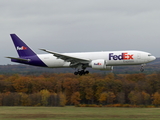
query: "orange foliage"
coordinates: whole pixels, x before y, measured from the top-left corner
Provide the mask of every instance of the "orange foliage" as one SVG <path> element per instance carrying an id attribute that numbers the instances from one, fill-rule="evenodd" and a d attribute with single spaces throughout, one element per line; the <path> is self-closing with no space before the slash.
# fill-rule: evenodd
<path id="1" fill-rule="evenodd" d="M 153 99 L 152 104 L 157 105 L 155 106 L 160 106 L 160 93 L 157 92 L 153 94 Z"/>
<path id="2" fill-rule="evenodd" d="M 79 101 L 81 100 L 80 97 L 80 93 L 78 92 L 74 92 L 71 97 L 71 103 L 75 105 L 81 104 L 80 103 Z"/>
<path id="3" fill-rule="evenodd" d="M 36 76 L 34 75 L 27 75 L 25 76 L 17 74 L 8 76 L 6 75 L 0 75 L 0 105 L 22 105 L 27 106 L 29 105 L 34 106 L 38 106 L 42 105 L 47 106 L 62 106 L 74 104 L 76 105 L 81 104 L 90 104 L 95 105 L 101 103 L 105 105 L 121 106 L 123 104 L 127 106 L 127 104 L 132 104 L 132 106 L 143 105 L 149 105 L 153 104 L 157 106 L 160 105 L 159 101 L 160 83 L 160 73 L 149 74 L 147 75 L 142 73 L 138 74 L 116 74 L 116 75 L 112 73 L 104 75 L 100 74 L 90 74 L 83 76 L 75 76 L 69 73 L 64 74 L 44 74 Z M 152 94 L 152 99 L 151 97 Z"/>

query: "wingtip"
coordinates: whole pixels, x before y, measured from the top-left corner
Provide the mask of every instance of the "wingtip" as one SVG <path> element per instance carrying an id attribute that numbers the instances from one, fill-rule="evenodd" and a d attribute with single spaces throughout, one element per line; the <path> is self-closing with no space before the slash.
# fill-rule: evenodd
<path id="1" fill-rule="evenodd" d="M 47 51 L 45 50 L 47 49 L 41 48 L 38 50 Z"/>
<path id="2" fill-rule="evenodd" d="M 12 58 L 10 57 L 4 57 L 7 58 Z"/>

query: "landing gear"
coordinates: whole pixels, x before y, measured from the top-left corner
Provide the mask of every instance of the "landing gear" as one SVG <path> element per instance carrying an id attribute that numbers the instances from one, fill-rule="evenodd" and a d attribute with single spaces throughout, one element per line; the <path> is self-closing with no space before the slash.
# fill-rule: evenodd
<path id="1" fill-rule="evenodd" d="M 142 73 L 144 70 L 144 68 L 142 66 L 140 70 Z"/>
<path id="2" fill-rule="evenodd" d="M 147 64 L 142 64 L 140 70 L 142 72 L 144 72 L 144 66 Z"/>
<path id="3" fill-rule="evenodd" d="M 89 71 L 81 70 L 82 71 L 78 71 L 74 72 L 74 75 L 78 75 L 83 76 L 81 75 L 89 74 Z"/>

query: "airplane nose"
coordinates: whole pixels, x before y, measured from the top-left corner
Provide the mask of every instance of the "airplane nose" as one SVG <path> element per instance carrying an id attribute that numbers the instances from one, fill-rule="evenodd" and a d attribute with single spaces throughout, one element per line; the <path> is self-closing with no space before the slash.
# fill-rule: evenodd
<path id="1" fill-rule="evenodd" d="M 152 61 L 156 60 L 156 57 L 154 56 L 153 55 L 151 59 Z"/>

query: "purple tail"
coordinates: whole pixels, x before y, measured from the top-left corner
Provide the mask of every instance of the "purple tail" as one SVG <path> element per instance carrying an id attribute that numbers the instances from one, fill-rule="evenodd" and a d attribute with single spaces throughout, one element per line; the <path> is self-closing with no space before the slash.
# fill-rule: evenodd
<path id="1" fill-rule="evenodd" d="M 15 34 L 10 34 L 10 35 L 12 39 L 16 49 L 19 55 L 19 57 L 23 57 L 36 55 L 22 40 Z"/>

